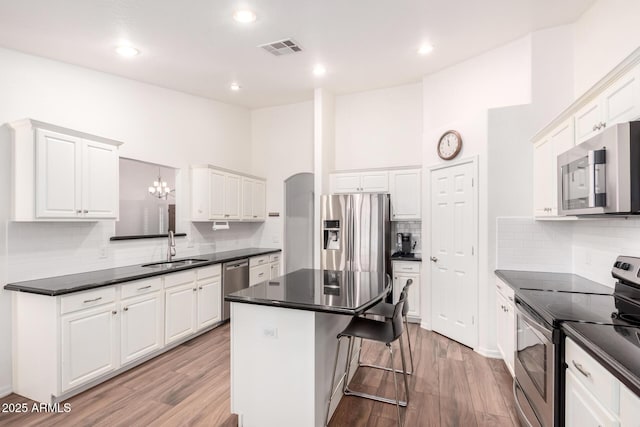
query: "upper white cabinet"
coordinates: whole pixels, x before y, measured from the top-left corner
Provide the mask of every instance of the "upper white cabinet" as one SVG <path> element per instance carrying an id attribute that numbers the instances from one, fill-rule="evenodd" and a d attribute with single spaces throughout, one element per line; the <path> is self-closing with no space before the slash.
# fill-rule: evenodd
<path id="1" fill-rule="evenodd" d="M 245 177 L 242 177 L 242 219 L 249 221 L 260 221 L 265 219 L 266 209 L 265 188 L 266 186 L 264 181 Z"/>
<path id="2" fill-rule="evenodd" d="M 227 220 L 236 221 L 242 220 L 249 221 L 264 221 L 266 214 L 266 200 L 265 196 L 266 182 L 259 178 L 243 176 L 226 170 L 207 166 L 199 167 L 193 166 L 191 170 L 191 221 Z"/>
<path id="3" fill-rule="evenodd" d="M 388 171 L 371 171 L 367 172 L 343 173 L 335 173 L 330 175 L 331 193 L 355 193 L 359 192 L 382 193 L 389 192 L 389 175 Z"/>
<path id="4" fill-rule="evenodd" d="M 12 190 L 13 194 L 12 219 L 16 221 L 57 221 L 74 221 L 108 219 L 118 219 L 118 151 L 119 142 L 48 124 L 31 120 L 23 120 L 10 124 L 13 134 L 12 148 L 13 156 Z"/>
<path id="5" fill-rule="evenodd" d="M 568 150 L 574 146 L 574 134 L 573 119 L 568 119 L 540 140 L 535 143 L 534 148 L 534 216 L 538 217 L 545 216 L 557 216 L 558 210 L 557 177 L 557 156 L 562 153 Z"/>
<path id="6" fill-rule="evenodd" d="M 414 220 L 421 220 L 421 169 L 411 169 L 409 170 L 397 170 L 389 172 L 389 179 L 391 206 L 391 221 Z"/>
<path id="7" fill-rule="evenodd" d="M 584 105 L 575 115 L 576 131 L 576 145 L 598 133 L 610 125 L 640 118 L 640 67 L 636 66 L 614 82 L 592 101 Z"/>

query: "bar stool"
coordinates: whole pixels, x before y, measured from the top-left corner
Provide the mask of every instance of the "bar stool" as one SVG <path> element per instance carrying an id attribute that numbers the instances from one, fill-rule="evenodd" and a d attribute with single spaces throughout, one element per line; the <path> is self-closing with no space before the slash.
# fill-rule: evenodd
<path id="1" fill-rule="evenodd" d="M 402 342 L 403 325 L 402 312 L 406 299 L 406 292 L 402 291 L 398 302 L 395 304 L 392 316 L 384 321 L 380 321 L 358 316 L 353 317 L 345 329 L 337 335 L 338 342 L 330 390 L 325 426 L 328 425 L 330 408 L 334 391 L 339 352 L 343 337 L 348 338 L 349 344 L 343 377 L 343 394 L 366 398 L 382 402 L 396 405 L 398 414 L 398 425 L 403 426 L 400 411 L 400 406 L 406 407 L 409 400 L 409 392 L 404 352 Z M 360 338 L 384 343 L 390 351 L 391 366 L 389 370 L 393 372 L 395 395 L 395 400 L 384 397 L 356 391 L 350 389 L 347 383 L 349 378 L 350 362 L 353 356 L 354 338 Z M 394 363 L 392 343 L 400 340 L 401 359 L 402 363 L 406 398 L 405 402 L 399 399 L 397 378 L 395 369 L 393 369 Z"/>
<path id="2" fill-rule="evenodd" d="M 383 317 L 387 319 L 391 318 L 395 307 L 394 304 L 384 302 L 381 302 L 365 312 L 363 316 L 374 315 Z M 409 309 L 409 304 L 406 299 L 402 310 L 402 314 L 405 326 L 405 330 L 407 331 L 407 338 L 409 350 L 410 362 L 411 370 L 407 372 L 408 375 L 412 375 L 414 370 L 413 354 L 408 324 L 407 316 Z M 390 371 L 390 367 L 368 364 L 364 364 L 360 362 L 360 353 L 359 351 L 358 360 L 358 366 L 374 368 Z M 413 279 L 408 279 L 402 291 L 408 295 L 409 289 L 413 282 Z M 401 371 L 397 370 L 395 371 L 401 373 Z"/>

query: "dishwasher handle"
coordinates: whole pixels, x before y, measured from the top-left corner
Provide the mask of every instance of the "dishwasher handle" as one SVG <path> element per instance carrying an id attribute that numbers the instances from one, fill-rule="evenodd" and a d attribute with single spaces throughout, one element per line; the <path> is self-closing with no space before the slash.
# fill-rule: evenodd
<path id="1" fill-rule="evenodd" d="M 227 264 L 225 265 L 225 269 L 226 271 L 233 270 L 238 268 L 247 267 L 248 265 L 248 260 L 247 262 L 246 260 L 241 262 L 233 264 Z"/>

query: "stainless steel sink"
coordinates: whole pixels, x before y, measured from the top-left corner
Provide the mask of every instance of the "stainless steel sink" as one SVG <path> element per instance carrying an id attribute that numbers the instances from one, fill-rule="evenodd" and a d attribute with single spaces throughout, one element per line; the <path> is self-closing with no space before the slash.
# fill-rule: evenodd
<path id="1" fill-rule="evenodd" d="M 186 259 L 170 261 L 159 262 L 141 265 L 143 266 L 141 267 L 170 269 L 171 268 L 191 265 L 203 262 L 208 262 L 204 259 L 193 259 Z"/>

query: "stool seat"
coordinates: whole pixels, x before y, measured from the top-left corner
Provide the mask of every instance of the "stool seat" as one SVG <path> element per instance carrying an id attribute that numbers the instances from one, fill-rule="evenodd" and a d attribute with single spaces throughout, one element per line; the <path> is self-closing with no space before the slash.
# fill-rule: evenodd
<path id="1" fill-rule="evenodd" d="M 343 331 L 338 334 L 337 338 L 346 337 L 354 337 L 381 342 L 386 344 L 392 342 L 396 339 L 394 332 L 393 326 L 391 322 L 386 322 L 360 317 L 353 317 L 352 319 Z"/>
<path id="2" fill-rule="evenodd" d="M 396 305 L 384 302 L 381 302 L 366 311 L 364 315 L 375 315 L 384 317 L 388 319 L 392 317 L 395 306 Z"/>

